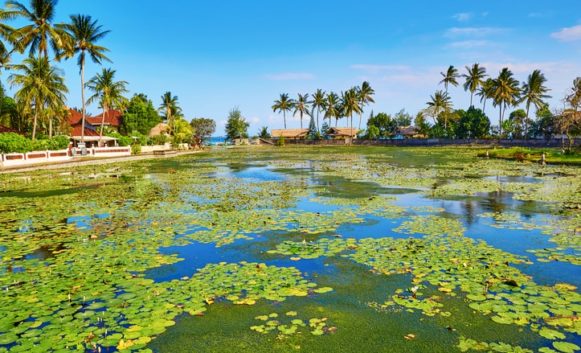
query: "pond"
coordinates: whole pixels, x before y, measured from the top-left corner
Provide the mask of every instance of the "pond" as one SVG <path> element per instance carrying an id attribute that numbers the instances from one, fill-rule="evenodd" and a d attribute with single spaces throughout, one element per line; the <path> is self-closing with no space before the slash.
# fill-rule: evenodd
<path id="1" fill-rule="evenodd" d="M 41 171 L 27 175 L 0 175 L 0 352 L 356 352 L 576 352 L 581 343 L 581 168 L 532 164 L 476 158 L 480 150 L 467 148 L 308 147 L 262 148 L 217 149 L 197 155 L 132 162 L 116 165 L 82 167 L 71 172 Z"/>

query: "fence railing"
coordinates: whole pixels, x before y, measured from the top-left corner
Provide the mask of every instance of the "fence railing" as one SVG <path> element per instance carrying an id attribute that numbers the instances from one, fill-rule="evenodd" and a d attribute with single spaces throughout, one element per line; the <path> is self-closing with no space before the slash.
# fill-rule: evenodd
<path id="1" fill-rule="evenodd" d="M 25 153 L 16 153 L 0 154 L 0 167 L 5 167 L 22 166 L 46 163 L 69 161 L 76 157 L 94 157 L 98 158 L 105 157 L 110 157 L 127 156 L 131 155 L 131 147 L 103 147 L 99 148 L 88 148 L 86 156 L 82 156 L 79 154 L 73 155 L 70 149 L 51 151 L 36 151 Z"/>

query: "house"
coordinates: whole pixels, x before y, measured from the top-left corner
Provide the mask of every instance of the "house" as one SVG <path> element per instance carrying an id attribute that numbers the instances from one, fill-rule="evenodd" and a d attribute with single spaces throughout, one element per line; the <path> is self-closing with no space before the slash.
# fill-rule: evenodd
<path id="1" fill-rule="evenodd" d="M 122 122 L 122 118 L 123 114 L 121 111 L 112 109 L 93 117 L 87 117 L 86 120 L 92 125 L 100 128 L 102 124 L 105 127 L 109 127 L 114 130 L 118 132 Z"/>
<path id="2" fill-rule="evenodd" d="M 90 123 L 86 117 L 85 121 L 84 136 L 84 141 L 87 147 L 98 147 L 99 145 L 116 146 L 116 139 L 114 138 L 105 136 L 101 137 L 98 128 Z M 68 122 L 71 128 L 70 132 L 70 136 L 73 143 L 73 147 L 75 147 L 83 140 L 82 133 L 82 113 L 73 109 L 69 109 Z"/>
<path id="3" fill-rule="evenodd" d="M 301 140 L 306 139 L 307 136 L 309 131 L 308 129 L 276 129 L 271 131 L 271 136 L 273 140 L 278 140 L 282 138 L 286 140 Z"/>
<path id="4" fill-rule="evenodd" d="M 359 131 L 358 129 L 354 128 L 348 128 L 332 127 L 328 129 L 327 135 L 332 139 L 352 139 L 356 138 Z"/>
<path id="5" fill-rule="evenodd" d="M 397 132 L 395 138 L 398 139 L 422 138 L 425 138 L 425 135 L 421 134 L 415 126 L 401 126 L 397 128 Z"/>

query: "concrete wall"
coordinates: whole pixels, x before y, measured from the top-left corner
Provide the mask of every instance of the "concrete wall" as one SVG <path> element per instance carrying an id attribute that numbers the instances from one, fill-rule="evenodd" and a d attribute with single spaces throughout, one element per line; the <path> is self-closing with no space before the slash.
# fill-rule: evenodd
<path id="1" fill-rule="evenodd" d="M 70 161 L 76 158 L 84 158 L 79 155 L 73 158 L 71 151 L 67 149 L 63 150 L 53 151 L 37 151 L 25 153 L 18 153 L 0 154 L 0 167 L 10 167 L 31 165 L 43 163 L 49 163 Z M 107 157 L 130 156 L 131 154 L 131 147 L 103 147 L 101 148 L 88 148 L 86 157 L 103 158 Z"/>
<path id="2" fill-rule="evenodd" d="M 155 151 L 164 151 L 171 150 L 171 148 L 172 148 L 170 143 L 167 143 L 163 145 L 143 146 L 141 148 L 141 153 L 143 154 L 148 153 L 152 153 Z"/>

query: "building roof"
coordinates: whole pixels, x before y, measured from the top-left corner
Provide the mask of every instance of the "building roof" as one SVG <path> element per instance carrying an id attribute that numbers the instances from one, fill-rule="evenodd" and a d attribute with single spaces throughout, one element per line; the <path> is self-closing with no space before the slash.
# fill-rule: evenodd
<path id="1" fill-rule="evenodd" d="M 407 136 L 413 136 L 418 134 L 418 131 L 416 127 L 412 126 L 399 126 L 398 129 L 399 134 Z"/>
<path id="2" fill-rule="evenodd" d="M 68 120 L 69 124 L 71 127 L 70 136 L 81 136 L 82 126 L 82 113 L 78 111 L 73 109 L 69 109 L 69 113 Z M 85 119 L 85 131 L 84 136 L 99 136 L 96 127 L 87 121 L 89 119 Z"/>
<path id="3" fill-rule="evenodd" d="M 160 135 L 167 132 L 169 128 L 169 127 L 167 124 L 163 123 L 159 123 L 151 129 L 149 133 L 149 137 L 159 136 Z"/>
<path id="4" fill-rule="evenodd" d="M 90 122 L 92 125 L 99 126 L 103 123 L 103 115 L 105 115 L 104 124 L 106 126 L 119 127 L 121 124 L 122 116 L 122 112 L 117 110 L 109 110 L 106 114 L 102 113 L 96 116 L 92 117 L 86 117 L 86 121 Z"/>
<path id="5" fill-rule="evenodd" d="M 355 137 L 359 131 L 358 129 L 354 128 L 331 127 L 328 131 L 328 135 L 333 136 L 338 136 Z"/>
<path id="6" fill-rule="evenodd" d="M 282 138 L 280 137 L 289 138 L 303 138 L 307 136 L 309 130 L 307 129 L 274 129 L 276 130 L 272 130 L 271 134 L 272 138 Z"/>

